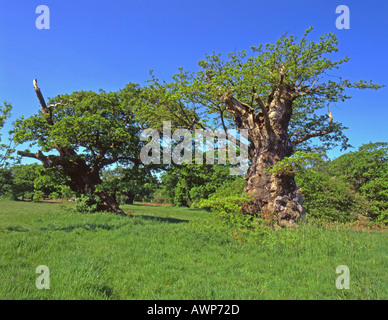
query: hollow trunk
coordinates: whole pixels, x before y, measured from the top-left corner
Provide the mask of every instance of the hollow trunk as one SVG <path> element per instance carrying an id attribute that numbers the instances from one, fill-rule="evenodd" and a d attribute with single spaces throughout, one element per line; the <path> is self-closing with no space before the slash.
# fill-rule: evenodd
<path id="1" fill-rule="evenodd" d="M 273 215 L 277 217 L 279 225 L 284 226 L 290 226 L 295 225 L 298 221 L 304 217 L 305 212 L 302 205 L 302 195 L 296 184 L 292 173 L 276 173 L 268 172 L 269 169 L 286 157 L 291 156 L 294 152 L 294 147 L 287 132 L 292 112 L 292 101 L 286 89 L 276 93 L 274 98 L 267 109 L 267 119 L 271 126 L 266 128 L 264 122 L 260 123 L 256 130 L 252 130 L 252 145 L 250 153 L 251 164 L 246 177 L 246 184 L 245 191 L 253 197 L 253 201 L 243 205 L 243 213 L 260 214 L 264 216 Z"/>

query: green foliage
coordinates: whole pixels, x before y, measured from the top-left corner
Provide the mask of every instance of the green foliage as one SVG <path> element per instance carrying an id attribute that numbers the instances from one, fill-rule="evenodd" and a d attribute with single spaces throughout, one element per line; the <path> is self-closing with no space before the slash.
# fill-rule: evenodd
<path id="1" fill-rule="evenodd" d="M 199 201 L 195 206 L 199 208 L 204 208 L 209 209 L 216 213 L 221 219 L 221 222 L 227 225 L 231 226 L 244 227 L 248 227 L 252 226 L 253 221 L 253 217 L 250 215 L 245 215 L 241 214 L 241 207 L 244 202 L 248 202 L 252 199 L 248 194 L 244 194 L 236 196 L 218 197 L 213 195 L 206 199 Z"/>
<path id="2" fill-rule="evenodd" d="M 193 203 L 202 199 L 206 199 L 211 194 L 226 181 L 230 181 L 235 179 L 235 177 L 230 175 L 229 168 L 228 166 L 218 165 L 203 165 L 192 164 L 188 165 L 183 165 L 174 167 L 169 170 L 162 176 L 161 191 L 161 195 L 165 198 L 167 202 L 180 206 L 189 206 Z"/>
<path id="3" fill-rule="evenodd" d="M 57 199 L 60 198 L 64 199 L 68 199 L 75 196 L 75 195 L 67 184 L 70 180 L 57 168 L 45 168 L 41 166 L 37 166 L 37 171 L 39 175 L 34 179 L 34 188 L 35 192 L 34 199 L 37 201 L 43 198 Z"/>
<path id="4" fill-rule="evenodd" d="M 250 215 L 242 215 L 241 210 L 242 204 L 251 200 L 251 197 L 247 194 L 243 192 L 245 185 L 245 180 L 241 178 L 237 178 L 234 180 L 228 181 L 224 183 L 213 193 L 207 199 L 203 199 L 194 204 L 193 207 L 207 209 L 217 214 L 220 219 L 221 224 L 228 227 L 234 227 L 241 228 L 252 227 L 254 224 L 254 218 Z"/>
<path id="5" fill-rule="evenodd" d="M 22 200 L 27 199 L 35 201 L 39 201 L 43 198 L 49 198 L 53 199 L 57 198 L 68 199 L 74 195 L 66 184 L 67 180 L 60 171 L 55 168 L 46 169 L 37 164 L 30 164 L 26 165 L 15 165 L 11 167 L 0 169 L 0 197 L 13 199 L 16 200 L 18 199 Z"/>
<path id="6" fill-rule="evenodd" d="M 16 159 L 13 155 L 13 154 L 15 150 L 15 146 L 13 145 L 12 136 L 12 132 L 10 132 L 11 135 L 9 139 L 9 143 L 1 143 L 2 141 L 2 136 L 0 133 L 0 168 L 8 167 L 12 161 Z M 6 120 L 10 118 L 11 114 L 12 107 L 11 104 L 4 102 L 2 107 L 0 104 L 0 131 L 5 126 Z"/>
<path id="7" fill-rule="evenodd" d="M 112 169 L 105 170 L 102 175 L 103 183 L 98 188 L 98 190 L 105 190 L 116 196 L 119 205 L 126 204 L 133 204 L 134 201 L 145 202 L 150 201 L 158 187 L 158 181 L 154 176 L 150 167 L 140 166 L 133 166 L 131 167 L 119 167 Z"/>
<path id="8" fill-rule="evenodd" d="M 270 172 L 275 173 L 280 175 L 293 176 L 298 172 L 306 170 L 309 166 L 313 165 L 318 165 L 322 160 L 323 154 L 311 152 L 300 151 L 296 151 L 291 157 L 286 157 L 280 161 L 274 166 L 268 168 L 267 171 Z"/>
<path id="9" fill-rule="evenodd" d="M 367 204 L 365 200 L 353 190 L 351 185 L 347 182 L 323 172 L 311 169 L 298 173 L 295 179 L 298 186 L 302 189 L 303 195 L 303 205 L 306 211 L 307 217 L 317 218 L 332 221 L 348 222 L 353 221 L 367 214 Z"/>
<path id="10" fill-rule="evenodd" d="M 84 148 L 84 158 L 89 162 L 96 159 L 98 153 L 100 157 L 99 161 L 111 159 L 119 156 L 126 150 L 130 156 L 134 153 L 134 145 L 137 141 L 136 134 L 139 130 L 134 127 L 134 122 L 130 107 L 124 101 L 119 92 L 106 92 L 102 90 L 98 93 L 90 91 L 78 91 L 71 94 L 63 94 L 49 100 L 48 104 L 57 104 L 52 109 L 51 115 L 40 112 L 26 119 L 22 117 L 15 122 L 15 141 L 22 143 L 29 142 L 41 148 L 44 153 L 59 148 Z M 133 95 L 138 90 L 134 84 L 131 88 Z M 49 123 L 45 120 L 51 116 Z"/>
<path id="11" fill-rule="evenodd" d="M 245 187 L 245 181 L 242 177 L 238 177 L 233 180 L 227 181 L 226 180 L 223 184 L 217 188 L 215 192 L 211 194 L 212 199 L 213 198 L 223 198 L 231 196 L 241 196 Z"/>
<path id="12" fill-rule="evenodd" d="M 88 194 L 84 194 L 77 198 L 76 203 L 73 210 L 75 213 L 90 214 L 99 211 L 99 207 L 101 202 L 100 198 L 96 195 L 91 193 L 86 193 Z"/>
<path id="13" fill-rule="evenodd" d="M 166 201 L 166 199 L 162 196 L 161 191 L 162 190 L 157 190 L 154 194 L 151 200 L 151 202 L 159 204 L 165 203 Z"/>
<path id="14" fill-rule="evenodd" d="M 1 105 L 0 108 L 0 129 L 2 129 L 4 125 L 6 120 L 10 117 L 11 114 L 10 113 L 12 109 L 12 108 L 11 104 L 4 102 L 2 107 Z"/>
<path id="15" fill-rule="evenodd" d="M 14 188 L 12 172 L 10 169 L 4 168 L 0 168 L 0 198 L 8 199 L 12 199 L 13 197 L 13 186 Z"/>
<path id="16" fill-rule="evenodd" d="M 370 214 L 371 218 L 380 222 L 388 223 L 388 143 L 384 142 L 370 143 L 362 145 L 356 152 L 350 152 L 341 156 L 330 163 L 329 169 L 331 174 L 339 177 L 347 181 L 361 195 L 368 199 L 370 206 Z"/>
<path id="17" fill-rule="evenodd" d="M 360 147 L 358 151 L 345 154 L 332 161 L 326 161 L 318 155 L 304 158 L 307 162 L 303 160 L 300 165 L 294 165 L 293 157 L 281 161 L 279 166 L 271 169 L 275 172 L 291 168 L 290 172 L 296 175 L 296 182 L 303 192 L 305 209 L 308 216 L 327 220 L 344 222 L 359 219 L 369 219 L 375 222 L 387 224 L 388 191 L 388 143 L 368 143 Z"/>
<path id="18" fill-rule="evenodd" d="M 255 93 L 264 102 L 272 99 L 274 92 L 287 85 L 295 97 L 292 101 L 292 117 L 288 128 L 288 133 L 292 141 L 302 140 L 297 145 L 297 150 L 311 151 L 320 147 L 326 150 L 338 145 L 345 149 L 349 147 L 348 140 L 343 132 L 346 128 L 343 124 L 329 119 L 329 114 L 320 114 L 332 103 L 341 102 L 352 98 L 345 93 L 348 88 L 369 89 L 378 89 L 383 86 L 364 81 L 355 82 L 339 77 L 327 77 L 328 72 L 334 72 L 350 59 L 346 56 L 338 60 L 330 59 L 330 54 L 338 53 L 338 42 L 335 34 L 329 33 L 322 36 L 316 41 L 307 41 L 313 27 L 309 27 L 300 39 L 295 36 L 284 34 L 273 44 L 253 46 L 250 55 L 247 51 L 231 52 L 225 58 L 219 53 L 206 54 L 205 58 L 197 63 L 201 69 L 197 72 L 190 72 L 181 68 L 172 78 L 171 82 L 160 80 L 153 74 L 148 87 L 143 91 L 144 103 L 134 106 L 134 112 L 138 118 L 155 128 L 160 128 L 163 121 L 170 120 L 175 127 L 198 128 L 237 128 L 243 119 L 233 110 L 226 107 L 221 98 L 228 96 L 236 99 L 253 110 L 255 116 L 260 114 L 261 108 L 256 102 Z M 320 146 L 311 143 L 317 132 Z"/>
<path id="19" fill-rule="evenodd" d="M 35 179 L 39 177 L 38 164 L 31 164 L 27 165 L 21 165 L 13 166 L 11 170 L 12 172 L 12 195 L 14 199 L 28 199 L 33 200 L 35 191 L 34 184 Z"/>

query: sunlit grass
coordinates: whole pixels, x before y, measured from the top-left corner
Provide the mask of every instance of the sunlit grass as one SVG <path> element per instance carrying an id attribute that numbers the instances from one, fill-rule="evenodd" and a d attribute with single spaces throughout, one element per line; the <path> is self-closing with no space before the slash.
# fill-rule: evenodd
<path id="1" fill-rule="evenodd" d="M 275 231 L 263 229 L 249 231 L 221 227 L 216 217 L 208 211 L 171 207 L 159 207 L 136 205 L 123 207 L 133 216 L 122 217 L 107 213 L 84 215 L 70 212 L 71 204 L 31 203 L 0 201 L 0 299 L 387 299 L 387 234 L 382 231 L 354 231 L 338 226 L 332 228 L 310 223 L 303 223 L 296 229 L 286 229 Z M 350 270 L 350 290 L 338 290 L 335 285 L 337 275 L 335 271 L 338 265 L 347 265 Z M 50 289 L 38 290 L 34 284 L 38 275 L 35 271 L 38 265 L 47 265 L 50 270 Z"/>

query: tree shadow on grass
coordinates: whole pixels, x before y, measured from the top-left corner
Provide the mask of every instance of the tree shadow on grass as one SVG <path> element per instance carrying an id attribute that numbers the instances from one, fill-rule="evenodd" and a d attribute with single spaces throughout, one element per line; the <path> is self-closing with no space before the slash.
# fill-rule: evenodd
<path id="1" fill-rule="evenodd" d="M 4 228 L 0 228 L 0 230 L 4 230 L 18 232 L 29 232 L 29 229 L 27 229 L 21 226 L 8 226 Z"/>
<path id="2" fill-rule="evenodd" d="M 86 223 L 84 224 L 80 224 L 70 225 L 62 227 L 55 227 L 53 226 L 40 228 L 41 231 L 60 231 L 71 232 L 76 229 L 80 228 L 89 231 L 97 231 L 98 229 L 109 230 L 113 230 L 119 228 L 119 226 L 110 225 L 106 224 Z"/>
<path id="3" fill-rule="evenodd" d="M 149 220 L 157 222 L 166 222 L 175 224 L 176 223 L 187 223 L 190 221 L 188 220 L 180 219 L 168 217 L 149 216 L 147 215 L 134 215 L 134 217 L 138 217 L 142 219 Z"/>
<path id="4" fill-rule="evenodd" d="M 60 231 L 71 232 L 77 229 L 83 229 L 87 231 L 110 230 L 114 230 L 122 227 L 124 225 L 111 225 L 107 224 L 87 223 L 82 224 L 76 224 L 58 227 L 59 226 L 51 226 L 40 228 L 41 231 Z M 190 220 L 176 219 L 178 218 L 161 217 L 142 215 L 136 215 L 132 216 L 143 220 L 149 220 L 157 222 L 178 223 L 186 223 Z M 13 231 L 23 231 L 21 230 L 10 230 Z"/>
<path id="5" fill-rule="evenodd" d="M 77 229 L 83 229 L 88 231 L 107 230 L 114 230 L 122 227 L 124 225 L 115 225 L 92 223 L 86 223 L 82 224 L 75 224 L 64 226 L 58 226 L 50 225 L 46 227 L 42 227 L 38 230 L 43 231 L 60 231 L 71 232 Z M 167 217 L 163 217 L 144 215 L 135 215 L 131 218 L 137 218 L 143 220 L 147 220 L 157 222 L 165 222 L 173 224 L 182 223 L 188 223 L 189 220 Z M 29 232 L 30 230 L 25 228 L 21 226 L 8 226 L 4 228 L 0 228 L 0 231 L 6 231 L 4 230 L 15 232 Z"/>

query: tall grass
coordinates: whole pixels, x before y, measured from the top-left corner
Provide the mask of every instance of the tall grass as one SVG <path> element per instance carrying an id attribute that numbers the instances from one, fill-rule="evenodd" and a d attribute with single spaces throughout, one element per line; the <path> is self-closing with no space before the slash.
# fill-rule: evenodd
<path id="1" fill-rule="evenodd" d="M 214 215 L 206 211 L 174 207 L 124 206 L 133 215 L 124 217 L 106 213 L 99 213 L 86 215 L 74 213 L 70 210 L 72 204 L 30 203 L 6 201 L 0 201 L 0 299 L 387 299 L 387 236 L 385 231 L 359 231 L 349 230 L 339 225 L 335 227 L 326 227 L 320 224 L 304 223 L 295 229 L 272 230 L 262 227 L 252 230 L 223 227 Z M 335 287 L 336 269 L 340 265 L 347 265 L 350 270 L 350 290 L 340 290 Z M 35 272 L 38 265 L 47 265 L 50 271 L 50 289 L 37 290 L 35 283 L 38 276 Z"/>

